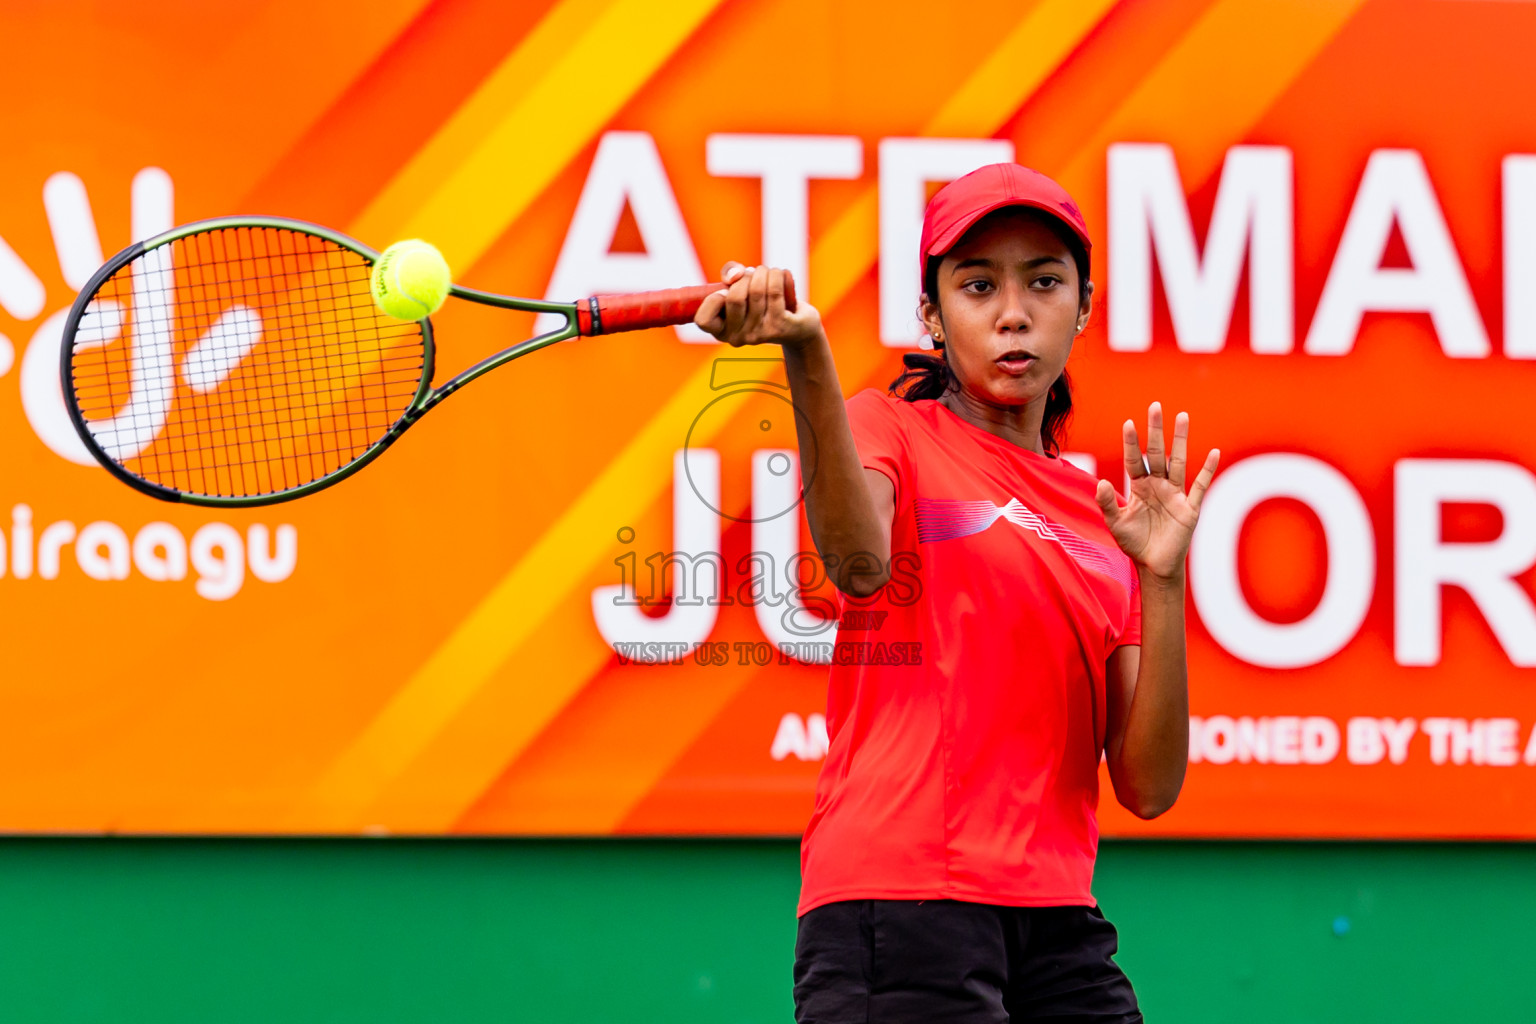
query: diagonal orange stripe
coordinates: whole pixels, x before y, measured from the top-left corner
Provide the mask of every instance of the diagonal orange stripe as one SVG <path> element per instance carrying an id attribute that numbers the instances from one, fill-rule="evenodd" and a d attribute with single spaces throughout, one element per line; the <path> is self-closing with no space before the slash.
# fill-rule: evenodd
<path id="1" fill-rule="evenodd" d="M 734 655 L 727 665 L 698 666 L 690 659 L 679 666 L 627 668 L 609 665 L 602 668 L 518 758 L 452 826 L 452 831 L 530 834 L 609 834 L 654 785 L 655 781 L 762 668 L 740 666 Z M 590 605 L 569 600 L 557 614 L 586 615 Z M 519 669 L 529 663 L 520 654 Z"/>
<path id="2" fill-rule="evenodd" d="M 1072 56 L 1005 125 L 1000 136 L 1014 139 L 1019 162 L 1030 167 L 1060 170 L 1111 115 L 1218 0 L 1128 0 L 1115 9 Z"/>
<path id="3" fill-rule="evenodd" d="M 455 269 L 468 269 L 569 162 L 674 53 L 722 0 L 673 0 L 663 17 L 645 0 L 565 0 L 548 15 L 495 74 L 359 218 L 353 232 L 364 238 L 430 237 Z"/>
<path id="4" fill-rule="evenodd" d="M 477 693 L 461 677 L 455 688 L 464 701 L 456 717 L 361 817 L 412 831 L 436 831 L 449 827 L 609 659 L 611 652 L 589 635 L 587 643 L 566 647 L 564 657 L 551 664 L 541 651 L 543 629 L 559 627 L 555 609 L 569 607 L 567 596 L 609 552 L 608 523 L 633 519 L 659 498 L 671 482 L 659 471 L 702 404 L 697 380 L 690 380 L 641 432 L 669 447 L 648 451 L 633 443 L 600 475 L 564 517 L 434 658 L 434 665 L 455 664 L 475 674 Z M 925 135 L 989 135 L 997 130 L 1093 28 L 1117 0 L 1039 0 L 927 122 Z M 590 812 L 591 831 L 609 831 L 686 746 L 697 729 L 682 723 L 638 760 L 614 758 L 612 776 L 617 798 Z M 815 296 L 828 309 L 842 299 L 877 258 L 873 186 L 831 232 L 855 272 L 836 262 Z M 534 576 L 527 571 L 530 559 L 542 564 L 547 540 L 557 536 L 569 539 L 558 547 L 560 569 Z M 531 618 L 530 633 L 521 628 L 509 643 L 505 616 L 518 592 L 518 610 Z M 496 743 L 475 725 L 494 706 L 506 724 Z M 859 353 L 858 377 L 884 356 L 884 351 Z M 520 589 L 536 579 L 541 589 L 539 606 L 521 596 Z M 578 757 L 604 759 L 608 754 L 582 743 Z M 712 439 L 693 435 L 693 443 L 706 446 Z M 811 258 L 828 258 L 823 243 Z M 428 802 L 421 796 L 434 785 L 436 795 Z M 460 804 L 449 816 L 451 800 Z"/>
<path id="5" fill-rule="evenodd" d="M 1111 10 L 1118 0 L 1046 0 L 1031 11 L 918 133 L 928 137 L 989 137 L 995 134 Z M 870 185 L 819 239 L 810 253 L 810 276 L 816 283 L 815 301 L 826 311 L 837 305 L 875 264 L 878 254 L 878 190 Z"/>
<path id="6" fill-rule="evenodd" d="M 518 43 L 516 47 L 381 190 L 352 224 L 351 233 L 381 248 L 400 237 L 429 237 L 462 274 L 553 176 L 588 139 L 597 130 L 586 126 L 596 119 L 605 120 L 630 95 L 629 82 L 615 81 L 608 90 L 597 89 L 589 102 L 552 103 L 545 86 L 553 80 L 564 86 L 580 44 L 602 45 L 604 38 L 598 26 L 608 26 L 618 4 L 613 0 L 561 0 Z M 505 151 L 508 134 L 534 158 Z M 567 112 L 584 124 L 550 124 Z M 487 187 L 487 178 L 494 178 L 502 190 Z"/>
<path id="7" fill-rule="evenodd" d="M 349 224 L 459 107 L 465 103 L 554 6 L 554 0 L 527 0 L 513 5 L 500 0 L 433 0 L 272 166 L 235 209 L 252 213 L 281 212 L 326 224 Z M 386 244 L 390 239 L 369 239 L 374 245 Z"/>
<path id="8" fill-rule="evenodd" d="M 1361 3 L 1276 3 L 1268 15 L 1284 27 L 1259 19 L 1246 0 L 1223 0 L 1208 11 L 1131 92 L 1103 128 L 1058 168 L 1041 168 L 1063 178 L 1086 167 L 1101 166 L 1107 143 L 1121 137 L 1178 138 L 1189 141 L 1179 152 L 1191 189 L 1216 172 L 1228 146 L 1242 140 Z M 536 764 L 518 764 L 508 772 L 509 793 L 530 801 L 524 808 L 500 807 L 497 827 L 546 832 L 554 826 L 592 832 L 612 831 L 624 820 L 610 816 L 620 794 L 631 797 L 626 815 L 707 730 L 709 721 L 693 714 L 675 724 L 666 744 L 654 742 L 641 758 L 635 750 L 593 745 L 590 736 L 621 736 L 627 724 L 642 716 L 646 701 L 640 691 L 616 687 L 599 706 L 584 708 L 579 721 L 553 723 L 562 737 L 549 737 Z M 839 353 L 839 371 L 846 390 L 854 391 L 890 374 L 889 352 L 868 345 Z M 552 807 L 537 800 L 537 795 L 560 791 L 564 778 L 583 781 L 582 792 L 606 794 L 588 805 L 586 817 L 577 817 L 570 806 Z M 1241 48 L 1256 38 L 1264 39 L 1268 57 L 1253 66 L 1253 77 L 1238 87 L 1227 86 L 1231 61 L 1242 62 Z M 1194 95 L 1227 87 L 1224 99 L 1192 128 L 1187 109 L 1172 89 L 1193 90 Z M 711 706 L 720 707 L 751 680 L 751 673 L 720 673 L 732 683 L 729 692 L 710 691 Z M 655 764 L 661 746 L 676 752 L 665 767 Z M 845 279 L 856 281 L 869 267 Z"/>
<path id="9" fill-rule="evenodd" d="M 1367 0 L 1269 0 L 1256 4 L 1246 0 L 1222 0 L 1207 11 L 1183 39 L 1104 123 L 1074 158 L 1061 169 L 1059 177 L 1068 190 L 1097 196 L 1103 193 L 1104 153 L 1112 142 L 1147 138 L 1178 139 L 1180 167 L 1188 180 L 1203 181 L 1220 167 L 1228 147 L 1238 141 L 1361 7 Z"/>
<path id="10" fill-rule="evenodd" d="M 611 117 L 686 40 L 721 0 L 677 0 L 661 18 L 645 0 L 563 0 L 454 119 L 369 207 L 351 230 L 361 237 L 398 237 L 405 232 L 433 238 L 455 267 L 470 267 Z M 369 823 L 358 818 L 381 790 L 457 712 L 504 656 L 498 645 L 518 646 L 542 618 L 543 604 L 529 612 L 522 609 L 538 593 L 542 574 L 563 577 L 565 552 L 584 540 L 579 519 L 560 523 L 544 536 L 455 636 L 492 637 L 491 647 L 467 645 L 453 638 L 398 692 L 309 792 L 295 804 L 288 826 L 301 830 L 353 829 Z M 606 486 L 624 494 L 636 467 L 655 463 L 638 459 L 605 476 Z M 707 364 L 682 392 L 693 409 L 708 386 Z M 639 436 L 655 447 L 654 431 Z M 499 120 L 487 115 L 501 108 Z"/>

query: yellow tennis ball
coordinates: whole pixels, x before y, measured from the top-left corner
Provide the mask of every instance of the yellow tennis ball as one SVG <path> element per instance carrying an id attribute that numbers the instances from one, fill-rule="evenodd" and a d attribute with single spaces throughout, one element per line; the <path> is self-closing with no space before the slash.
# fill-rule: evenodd
<path id="1" fill-rule="evenodd" d="M 370 279 L 371 293 L 376 304 L 385 314 L 401 320 L 416 321 L 435 313 L 444 304 L 451 285 L 450 270 L 442 254 L 432 245 L 419 239 L 410 239 L 390 245 L 374 264 Z"/>

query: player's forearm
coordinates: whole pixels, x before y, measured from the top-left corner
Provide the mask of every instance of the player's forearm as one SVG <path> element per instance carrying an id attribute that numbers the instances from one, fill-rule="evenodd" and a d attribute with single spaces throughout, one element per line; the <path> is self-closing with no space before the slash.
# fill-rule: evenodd
<path id="1" fill-rule="evenodd" d="M 1181 789 L 1187 766 L 1189 709 L 1185 631 L 1185 578 L 1182 571 L 1172 579 L 1141 572 L 1142 640 L 1135 688 L 1118 754 L 1110 766 L 1118 800 L 1140 818 L 1156 817 L 1173 805 Z"/>
<path id="2" fill-rule="evenodd" d="M 844 592 L 863 597 L 885 584 L 889 571 L 889 527 L 878 518 L 848 421 L 847 412 L 829 343 L 824 332 L 802 347 L 784 347 L 786 372 L 794 406 L 807 517 L 811 535 L 835 585 Z"/>

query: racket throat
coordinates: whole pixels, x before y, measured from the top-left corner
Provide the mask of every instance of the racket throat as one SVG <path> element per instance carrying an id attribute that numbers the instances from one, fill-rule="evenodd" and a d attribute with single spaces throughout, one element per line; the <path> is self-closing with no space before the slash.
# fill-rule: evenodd
<path id="1" fill-rule="evenodd" d="M 603 327 L 601 305 L 598 297 L 594 295 L 583 301 L 576 304 L 576 315 L 577 327 L 580 335 L 589 337 L 603 334 Z"/>

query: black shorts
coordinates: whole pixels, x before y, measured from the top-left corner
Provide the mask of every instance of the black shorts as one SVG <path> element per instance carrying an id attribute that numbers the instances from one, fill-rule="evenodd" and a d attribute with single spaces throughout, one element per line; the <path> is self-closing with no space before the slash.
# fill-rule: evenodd
<path id="1" fill-rule="evenodd" d="M 937 1021 L 977 1024 L 1029 1021 L 1094 1022 L 1098 1024 L 1139 1024 L 1143 1019 L 1128 979 L 1112 959 L 1117 949 L 1117 932 L 1095 907 L 1009 907 L 945 900 L 858 900 L 825 904 L 800 917 L 796 951 L 794 997 L 798 1024 L 897 1024 Z"/>

